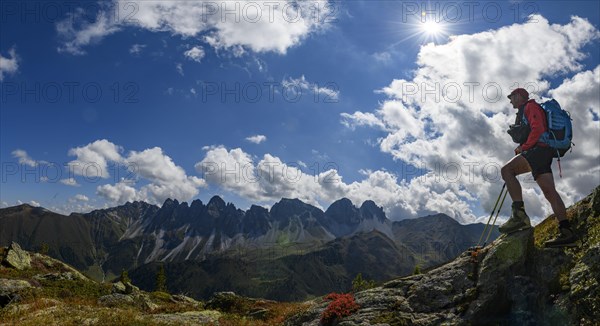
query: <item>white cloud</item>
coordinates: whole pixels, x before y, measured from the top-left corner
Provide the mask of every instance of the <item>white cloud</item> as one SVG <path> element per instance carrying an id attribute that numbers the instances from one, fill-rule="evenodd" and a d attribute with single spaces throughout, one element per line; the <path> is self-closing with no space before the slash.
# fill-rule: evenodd
<path id="1" fill-rule="evenodd" d="M 253 136 L 247 137 L 246 140 L 250 142 L 255 144 L 259 144 L 267 140 L 267 137 L 263 135 L 255 135 Z"/>
<path id="2" fill-rule="evenodd" d="M 417 200 L 406 200 L 404 209 L 410 212 L 424 209 L 451 210 L 464 221 L 474 221 L 480 218 L 468 209 L 470 203 L 479 201 L 485 211 L 490 211 L 501 187 L 497 169 L 512 157 L 513 145 L 505 130 L 514 120 L 515 111 L 510 106 L 506 98 L 508 91 L 518 85 L 527 87 L 535 99 L 549 93 L 574 115 L 575 143 L 582 142 L 582 154 L 569 154 L 563 160 L 563 169 L 582 167 L 561 181 L 557 180 L 557 187 L 568 205 L 578 197 L 586 195 L 599 183 L 597 163 L 600 159 L 597 143 L 599 132 L 598 122 L 591 119 L 591 112 L 599 112 L 598 70 L 581 72 L 582 47 L 600 35 L 587 20 L 575 17 L 566 25 L 552 25 L 543 17 L 535 15 L 530 18 L 538 23 L 517 24 L 476 34 L 455 36 L 443 45 L 427 44 L 421 48 L 417 58 L 417 68 L 412 79 L 397 79 L 380 91 L 388 97 L 375 112 L 356 112 L 352 114 L 342 114 L 342 123 L 351 128 L 364 125 L 389 131 L 379 142 L 380 149 L 402 163 L 403 169 L 411 169 L 414 177 L 423 174 L 439 181 L 431 183 L 400 182 L 408 188 L 406 195 Z M 538 220 L 552 211 L 536 184 L 523 176 L 524 195 L 528 214 Z M 545 78 L 562 76 L 577 73 L 573 78 L 568 78 L 555 90 Z M 508 207 L 502 213 L 508 213 Z"/>
<path id="3" fill-rule="evenodd" d="M 73 148 L 69 150 L 68 155 L 77 157 L 76 159 L 68 163 L 69 169 L 77 175 L 81 175 L 92 179 L 100 177 L 105 179 L 110 176 L 108 164 L 111 162 L 122 162 L 123 159 L 120 154 L 123 150 L 121 147 L 114 144 L 105 139 L 101 139 L 82 147 Z"/>
<path id="4" fill-rule="evenodd" d="M 66 52 L 75 55 L 81 55 L 85 54 L 84 47 L 98 42 L 105 37 L 120 30 L 119 26 L 115 23 L 114 18 L 111 13 L 100 10 L 94 22 L 89 22 L 85 17 L 85 12 L 80 8 L 70 15 L 64 20 L 57 23 L 56 26 L 57 33 L 63 42 L 58 48 L 58 52 Z"/>
<path id="5" fill-rule="evenodd" d="M 86 196 L 82 194 L 78 194 L 73 197 L 74 200 L 79 201 L 85 202 L 89 201 L 89 198 Z"/>
<path id="6" fill-rule="evenodd" d="M 109 208 L 109 206 L 105 204 L 104 206 L 99 206 L 92 203 L 88 200 L 84 199 L 88 197 L 86 195 L 80 198 L 76 198 L 81 195 L 76 195 L 76 196 L 69 198 L 68 201 L 60 205 L 55 205 L 48 207 L 51 211 L 59 213 L 65 215 L 69 215 L 72 213 L 87 213 L 93 210 L 105 208 L 103 209 Z"/>
<path id="7" fill-rule="evenodd" d="M 23 164 L 27 165 L 31 167 L 36 167 L 40 163 L 36 161 L 29 156 L 26 151 L 19 149 L 12 151 L 12 153 L 13 157 L 18 158 L 18 160 L 19 164 Z"/>
<path id="8" fill-rule="evenodd" d="M 0 81 L 4 80 L 3 79 L 5 74 L 13 74 L 17 72 L 19 67 L 19 57 L 18 57 L 14 48 L 9 49 L 9 53 L 10 59 L 9 57 L 5 57 L 0 54 Z"/>
<path id="9" fill-rule="evenodd" d="M 367 200 L 373 200 L 379 205 L 383 206 L 388 217 L 395 219 L 417 217 L 436 212 L 443 212 L 465 223 L 473 214 L 469 206 L 465 202 L 474 198 L 456 183 L 432 174 L 414 179 L 409 183 L 403 180 L 399 181 L 396 175 L 386 171 L 377 171 L 363 170 L 364 179 L 346 184 L 335 168 L 326 168 L 315 175 L 304 174 L 299 168 L 301 164 L 286 164 L 281 159 L 266 153 L 260 161 L 254 162 L 249 154 L 239 148 L 228 150 L 223 146 L 209 149 L 204 159 L 194 166 L 207 182 L 249 200 L 265 204 L 271 204 L 283 198 L 297 198 L 319 207 L 326 207 L 334 201 L 345 196 L 358 205 Z"/>
<path id="10" fill-rule="evenodd" d="M 295 79 L 290 77 L 290 78 L 282 80 L 282 85 L 285 91 L 289 94 L 288 98 L 295 99 L 307 95 L 316 97 L 319 96 L 323 96 L 323 102 L 336 102 L 339 98 L 340 92 L 336 89 L 337 85 L 331 82 L 325 83 L 323 86 L 307 81 L 304 75 Z"/>
<path id="11" fill-rule="evenodd" d="M 379 52 L 372 54 L 372 56 L 376 61 L 384 64 L 388 64 L 392 62 L 390 53 L 386 51 L 382 52 Z"/>
<path id="12" fill-rule="evenodd" d="M 283 162 L 278 158 L 266 153 L 259 162 L 254 163 L 250 155 L 239 148 L 228 150 L 223 147 L 219 147 L 208 150 L 204 159 L 195 165 L 196 169 L 208 183 L 217 185 L 223 189 L 234 192 L 239 195 L 248 199 L 261 202 L 279 200 L 283 197 L 296 198 L 320 207 L 319 201 L 330 201 L 340 198 L 341 193 L 336 187 L 335 182 L 341 178 L 334 169 L 329 169 L 314 176 L 307 175 L 300 170 L 298 166 L 289 165 Z"/>
<path id="13" fill-rule="evenodd" d="M 108 184 L 97 187 L 97 194 L 103 197 L 114 204 L 122 204 L 128 201 L 142 200 L 154 204 L 161 204 L 168 198 L 175 198 L 181 200 L 190 200 L 199 193 L 198 188 L 206 186 L 204 180 L 194 176 L 188 176 L 183 168 L 175 164 L 171 158 L 163 153 L 162 149 L 158 147 L 154 147 L 140 152 L 132 151 L 128 155 L 123 162 L 132 173 L 149 182 L 139 188 L 136 188 L 136 180 L 122 180 L 116 184 L 112 185 Z"/>
<path id="14" fill-rule="evenodd" d="M 17 205 L 18 205 L 28 204 L 34 207 L 38 207 L 42 206 L 38 202 L 34 200 L 30 200 L 30 201 L 26 203 L 22 202 L 19 198 L 19 200 L 17 200 Z"/>
<path id="15" fill-rule="evenodd" d="M 2 204 L 1 202 L 3 208 L 9 207 L 9 204 L 7 202 L 3 201 L 2 200 Z"/>
<path id="16" fill-rule="evenodd" d="M 204 49 L 200 46 L 196 46 L 187 51 L 184 52 L 184 55 L 191 60 L 195 61 L 199 63 L 201 62 L 205 55 Z"/>
<path id="17" fill-rule="evenodd" d="M 166 32 L 186 38 L 193 37 L 204 41 L 216 49 L 227 49 L 235 55 L 242 55 L 247 49 L 256 52 L 273 52 L 285 54 L 288 49 L 298 44 L 309 35 L 324 30 L 335 17 L 334 5 L 325 0 L 309 1 L 284 0 L 263 2 L 247 1 L 227 1 L 223 2 L 205 1 L 143 1 L 115 0 L 106 7 L 116 10 L 101 10 L 94 23 L 82 23 L 78 27 L 73 21 L 79 23 L 83 20 L 81 11 L 57 24 L 57 29 L 64 42 L 59 50 L 77 54 L 85 53 L 82 48 L 127 26 L 133 26 L 156 32 Z M 318 6 L 318 15 L 313 14 Z"/>
<path id="18" fill-rule="evenodd" d="M 70 186 L 78 187 L 80 186 L 74 178 L 68 178 L 64 179 L 61 179 L 60 182 L 65 185 Z"/>
<path id="19" fill-rule="evenodd" d="M 114 185 L 109 184 L 103 185 L 97 187 L 97 194 L 103 197 L 110 202 L 114 204 L 122 204 L 128 202 L 133 202 L 137 200 L 146 200 L 137 191 L 134 186 L 134 182 L 129 180 L 122 180 L 122 181 Z"/>
<path id="20" fill-rule="evenodd" d="M 352 114 L 346 113 L 341 113 L 341 123 L 347 127 L 353 130 L 358 126 L 362 126 L 377 127 L 383 130 L 386 128 L 384 123 L 375 114 L 368 112 L 363 112 L 357 111 Z"/>
<path id="21" fill-rule="evenodd" d="M 183 65 L 180 63 L 176 63 L 176 69 L 178 73 L 182 76 L 184 76 Z"/>
<path id="22" fill-rule="evenodd" d="M 141 52 L 146 46 L 145 44 L 133 44 L 129 50 L 129 53 L 133 55 L 139 55 Z"/>

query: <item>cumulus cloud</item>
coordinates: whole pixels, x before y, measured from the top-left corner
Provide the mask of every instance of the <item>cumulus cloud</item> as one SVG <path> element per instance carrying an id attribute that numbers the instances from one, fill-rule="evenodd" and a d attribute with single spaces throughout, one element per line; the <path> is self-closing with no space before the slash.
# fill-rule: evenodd
<path id="1" fill-rule="evenodd" d="M 351 114 L 347 113 L 341 113 L 341 123 L 347 127 L 353 130 L 358 126 L 363 126 L 376 127 L 384 130 L 386 129 L 385 125 L 379 117 L 374 114 L 370 112 L 363 112 L 357 111 Z"/>
<path id="2" fill-rule="evenodd" d="M 107 200 L 112 203 L 121 204 L 128 202 L 133 202 L 137 200 L 142 200 L 147 199 L 140 195 L 134 186 L 136 184 L 131 180 L 123 180 L 114 185 L 108 184 L 102 185 L 97 187 L 97 194 L 103 197 Z"/>
<path id="3" fill-rule="evenodd" d="M 205 187 L 205 181 L 195 176 L 188 176 L 183 168 L 175 164 L 169 156 L 163 153 L 162 149 L 158 147 L 154 147 L 140 152 L 132 151 L 124 158 L 118 158 L 137 179 L 123 179 L 115 184 L 107 184 L 96 187 L 97 194 L 104 198 L 112 204 L 122 204 L 126 202 L 140 200 L 155 204 L 161 204 L 168 198 L 175 198 L 181 200 L 190 200 L 199 193 L 199 188 Z M 138 186 L 137 184 L 142 180 L 145 184 Z"/>
<path id="4" fill-rule="evenodd" d="M 42 205 L 40 203 L 34 200 L 31 200 L 29 203 L 32 205 L 30 206 L 39 207 Z"/>
<path id="5" fill-rule="evenodd" d="M 228 150 L 224 147 L 220 146 L 208 150 L 204 159 L 195 165 L 197 172 L 201 174 L 207 183 L 216 185 L 226 190 L 254 201 L 263 202 L 279 200 L 283 197 L 298 198 L 306 202 L 319 206 L 321 202 L 339 199 L 342 192 L 338 191 L 336 184 L 341 178 L 335 169 L 328 169 L 314 176 L 303 173 L 299 168 L 300 164 L 294 163 L 289 164 L 282 162 L 279 158 L 266 153 L 261 160 L 255 163 L 250 155 L 239 148 Z"/>
<path id="6" fill-rule="evenodd" d="M 199 64 L 204 57 L 205 55 L 204 49 L 201 46 L 196 46 L 184 52 L 184 55 L 189 59 L 198 62 Z"/>
<path id="7" fill-rule="evenodd" d="M 267 140 L 267 137 L 263 135 L 255 135 L 253 136 L 247 137 L 246 140 L 250 142 L 255 144 L 259 144 Z"/>
<path id="8" fill-rule="evenodd" d="M 73 178 L 68 178 L 64 179 L 61 179 L 60 182 L 65 185 L 70 186 L 78 187 L 81 185 Z"/>
<path id="9" fill-rule="evenodd" d="M 227 1 L 223 2 L 205 1 L 143 1 L 115 0 L 109 5 L 110 9 L 100 10 L 94 23 L 84 23 L 76 27 L 73 21 L 78 22 L 82 20 L 79 13 L 57 24 L 57 30 L 64 41 L 59 50 L 77 54 L 85 53 L 82 48 L 127 26 L 137 27 L 156 32 L 167 32 L 187 38 L 193 37 L 203 41 L 216 49 L 230 50 L 234 55 L 242 55 L 247 49 L 256 52 L 273 52 L 283 54 L 290 48 L 298 44 L 309 35 L 324 30 L 333 19 L 335 11 L 332 3 L 326 0 L 309 1 L 285 0 L 264 2 L 246 1 Z"/>
<path id="10" fill-rule="evenodd" d="M 86 202 L 89 201 L 89 198 L 86 196 L 82 194 L 78 194 L 76 195 L 72 198 L 76 201 Z"/>
<path id="11" fill-rule="evenodd" d="M 76 159 L 68 163 L 69 168 L 74 174 L 84 176 L 91 179 L 98 178 L 108 178 L 110 177 L 108 162 L 114 162 L 118 163 L 124 161 L 120 153 L 123 151 L 122 147 L 116 145 L 105 139 L 97 140 L 84 146 L 70 149 L 68 153 L 69 156 L 76 156 Z"/>
<path id="12" fill-rule="evenodd" d="M 3 81 L 4 75 L 13 74 L 17 72 L 19 67 L 19 59 L 14 48 L 11 48 L 8 53 L 10 57 L 5 57 L 0 54 L 0 81 Z"/>
<path id="13" fill-rule="evenodd" d="M 345 196 L 358 205 L 367 200 L 373 200 L 383 207 L 388 217 L 394 219 L 411 218 L 439 212 L 446 213 L 461 222 L 467 222 L 472 213 L 470 207 L 466 202 L 474 198 L 451 179 L 437 177 L 433 172 L 414 179 L 409 183 L 400 179 L 394 174 L 387 171 L 364 171 L 365 179 L 346 184 L 342 177 L 334 167 L 326 167 L 314 175 L 301 172 L 301 163 L 284 163 L 280 158 L 266 153 L 259 161 L 254 161 L 250 155 L 239 148 L 230 149 L 220 146 L 208 149 L 204 159 L 195 165 L 197 172 L 201 174 L 208 183 L 216 186 L 252 201 L 268 205 L 283 198 L 298 198 L 317 207 L 326 207 L 334 201 Z"/>
<path id="14" fill-rule="evenodd" d="M 69 150 L 69 155 L 78 157 L 67 165 L 77 175 L 83 175 L 87 178 L 108 178 L 110 175 L 109 171 L 125 168 L 134 179 L 122 179 L 115 184 L 109 184 L 101 185 L 96 188 L 96 193 L 113 205 L 120 204 L 130 201 L 142 200 L 153 204 L 161 204 L 168 198 L 176 198 L 180 200 L 190 200 L 199 193 L 199 188 L 206 186 L 204 180 L 194 176 L 188 176 L 183 168 L 177 165 L 173 161 L 159 146 L 141 151 L 131 151 L 125 155 L 120 154 L 125 150 L 120 146 L 105 139 L 95 141 L 84 146 Z M 75 186 L 79 185 L 74 178 L 60 180 L 63 184 Z M 92 206 L 82 206 L 84 210 Z M 76 198 L 82 202 L 83 197 Z"/>
<path id="15" fill-rule="evenodd" d="M 468 209 L 472 201 L 480 202 L 483 209 L 489 211 L 500 190 L 498 168 L 511 157 L 514 146 L 505 132 L 508 125 L 514 121 L 514 111 L 505 98 L 511 88 L 526 87 L 538 101 L 547 94 L 557 99 L 574 116 L 575 142 L 582 142 L 582 152 L 563 158 L 563 168 L 578 167 L 584 168 L 556 183 L 567 204 L 588 193 L 598 184 L 598 122 L 590 118 L 598 111 L 598 67 L 592 71 L 582 71 L 583 46 L 598 38 L 599 32 L 585 19 L 574 17 L 565 25 L 550 24 L 543 16 L 535 15 L 529 18 L 537 23 L 516 24 L 476 34 L 454 36 L 444 45 L 427 44 L 420 49 L 416 62 L 418 66 L 412 78 L 394 80 L 379 92 L 389 97 L 373 112 L 360 112 L 341 114 L 342 123 L 348 127 L 369 126 L 387 131 L 387 135 L 379 141 L 380 149 L 408 168 L 421 170 L 423 175 L 442 176 L 442 181 L 427 185 L 426 189 L 411 181 L 401 181 L 418 201 L 405 201 L 407 211 L 415 211 L 423 207 L 419 203 L 436 198 L 437 204 L 427 204 L 425 209 L 464 207 L 454 214 L 466 221 L 481 219 Z M 523 176 L 524 195 L 529 215 L 538 219 L 550 213 L 550 209 L 539 189 L 530 177 Z M 552 89 L 548 78 L 567 77 L 558 88 Z"/>

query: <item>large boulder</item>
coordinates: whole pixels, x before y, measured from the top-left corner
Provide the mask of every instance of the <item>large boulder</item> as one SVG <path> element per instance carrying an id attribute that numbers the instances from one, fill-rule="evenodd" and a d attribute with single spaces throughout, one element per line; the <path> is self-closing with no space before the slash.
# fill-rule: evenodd
<path id="1" fill-rule="evenodd" d="M 8 249 L 8 251 L 5 257 L 3 262 L 8 265 L 18 270 L 23 270 L 31 267 L 31 258 L 28 252 L 24 251 L 16 242 L 12 242 Z"/>
<path id="2" fill-rule="evenodd" d="M 467 315 L 467 319 L 484 324 L 498 322 L 498 318 L 506 318 L 513 306 L 518 306 L 527 311 L 534 310 L 527 305 L 529 301 L 525 298 L 529 292 L 522 290 L 527 289 L 531 290 L 534 285 L 529 276 L 529 269 L 534 249 L 533 234 L 533 228 L 525 231 L 518 232 L 509 236 L 504 235 L 495 240 L 493 244 L 482 251 L 483 258 L 480 264 L 477 281 L 478 298 L 471 303 Z M 523 318 L 513 309 L 512 313 L 517 313 L 514 317 L 518 319 L 517 323 L 524 324 Z M 516 305 L 520 302 L 524 305 Z"/>
<path id="3" fill-rule="evenodd" d="M 32 287 L 30 283 L 24 280 L 17 280 L 0 278 L 0 308 L 4 307 L 10 303 L 14 301 L 18 300 L 20 291 L 21 292 L 24 290 Z"/>

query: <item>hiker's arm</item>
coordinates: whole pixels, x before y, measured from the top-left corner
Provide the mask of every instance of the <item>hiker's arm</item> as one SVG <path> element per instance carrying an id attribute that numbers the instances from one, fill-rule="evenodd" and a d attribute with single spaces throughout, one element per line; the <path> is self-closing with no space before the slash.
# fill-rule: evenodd
<path id="1" fill-rule="evenodd" d="M 522 151 L 526 151 L 534 147 L 545 130 L 544 123 L 545 116 L 541 110 L 537 105 L 532 103 L 528 103 L 525 108 L 524 114 L 525 114 L 530 125 L 530 132 L 528 137 L 525 143 L 520 146 Z"/>

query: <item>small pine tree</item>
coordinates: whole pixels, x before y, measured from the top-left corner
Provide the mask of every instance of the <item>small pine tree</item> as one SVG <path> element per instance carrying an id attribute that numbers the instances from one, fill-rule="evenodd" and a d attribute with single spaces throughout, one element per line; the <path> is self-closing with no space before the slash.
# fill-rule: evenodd
<path id="1" fill-rule="evenodd" d="M 160 264 L 158 270 L 156 277 L 156 289 L 154 290 L 161 292 L 165 292 L 167 291 L 166 284 L 166 275 L 163 264 Z"/>
<path id="2" fill-rule="evenodd" d="M 130 283 L 131 283 L 131 279 L 129 278 L 128 273 L 126 270 L 122 269 L 121 276 L 120 275 L 120 280 L 123 284 Z"/>
<path id="3" fill-rule="evenodd" d="M 416 275 L 421 274 L 421 270 L 420 265 L 417 264 L 417 266 L 416 264 L 413 272 L 413 275 Z"/>
<path id="4" fill-rule="evenodd" d="M 362 276 L 362 273 L 358 273 L 354 280 L 352 281 L 353 291 L 353 292 L 357 292 L 369 289 L 375 287 L 375 281 L 371 280 L 364 280 Z"/>

